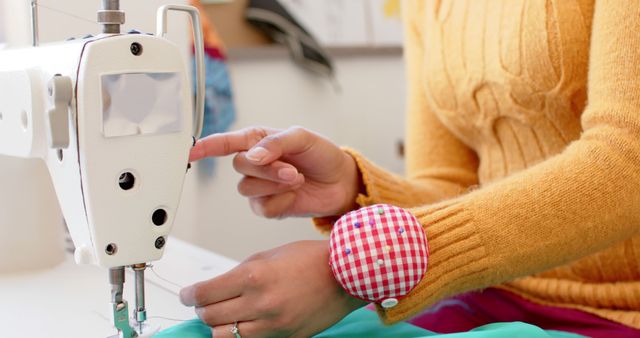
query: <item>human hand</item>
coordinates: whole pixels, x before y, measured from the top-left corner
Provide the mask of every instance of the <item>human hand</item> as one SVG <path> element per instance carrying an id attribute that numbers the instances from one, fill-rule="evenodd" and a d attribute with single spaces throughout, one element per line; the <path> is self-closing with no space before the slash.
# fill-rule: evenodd
<path id="1" fill-rule="evenodd" d="M 195 310 L 200 319 L 212 327 L 213 337 L 234 337 L 231 331 L 234 322 L 238 323 L 239 334 L 244 338 L 289 337 L 309 337 L 329 327 L 354 310 L 367 304 L 348 295 L 336 282 L 328 264 L 329 246 L 326 240 L 296 242 L 254 255 L 229 272 L 225 274 L 183 289 L 180 293 L 181 302 L 188 306 L 195 306 Z"/>
<path id="2" fill-rule="evenodd" d="M 361 185 L 358 171 L 354 159 L 328 140 L 310 131 L 300 127 L 294 127 L 284 130 L 256 127 L 251 127 L 237 131 L 212 135 L 198 141 L 191 152 L 190 161 L 195 161 L 207 157 L 222 156 L 236 153 L 233 163 L 235 170 L 244 176 L 237 186 L 240 194 L 249 198 L 251 208 L 256 214 L 270 218 L 279 218 L 291 216 L 320 216 L 339 215 L 356 208 L 355 201 Z"/>

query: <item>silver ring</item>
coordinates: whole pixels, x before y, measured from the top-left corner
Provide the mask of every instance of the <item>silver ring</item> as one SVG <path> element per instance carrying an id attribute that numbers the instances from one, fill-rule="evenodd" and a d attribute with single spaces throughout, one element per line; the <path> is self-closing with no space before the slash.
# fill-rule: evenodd
<path id="1" fill-rule="evenodd" d="M 238 322 L 236 320 L 233 325 L 230 331 L 235 337 L 236 338 L 242 338 L 239 332 L 238 326 Z"/>

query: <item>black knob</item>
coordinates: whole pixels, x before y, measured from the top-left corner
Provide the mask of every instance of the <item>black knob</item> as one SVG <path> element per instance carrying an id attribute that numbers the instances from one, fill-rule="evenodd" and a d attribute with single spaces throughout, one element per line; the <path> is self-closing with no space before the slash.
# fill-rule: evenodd
<path id="1" fill-rule="evenodd" d="M 158 249 L 162 249 L 166 243 L 166 241 L 164 237 L 158 237 L 155 241 L 155 247 Z"/>
<path id="2" fill-rule="evenodd" d="M 135 42 L 130 45 L 130 50 L 133 55 L 138 56 L 142 54 L 143 50 L 143 49 L 142 45 L 136 42 Z"/>

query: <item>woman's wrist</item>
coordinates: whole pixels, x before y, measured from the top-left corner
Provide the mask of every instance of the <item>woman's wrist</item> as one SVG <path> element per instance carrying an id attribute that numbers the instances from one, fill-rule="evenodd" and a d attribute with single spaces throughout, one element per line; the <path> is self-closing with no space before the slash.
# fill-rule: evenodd
<path id="1" fill-rule="evenodd" d="M 345 188 L 345 198 L 338 213 L 336 214 L 340 215 L 350 211 L 358 209 L 360 207 L 356 202 L 358 195 L 365 191 L 365 187 L 363 182 L 361 173 L 354 158 L 347 152 L 343 151 L 345 167 L 344 173 L 345 172 L 343 185 Z"/>
<path id="2" fill-rule="evenodd" d="M 333 281 L 335 289 L 338 290 L 337 298 L 338 296 L 344 305 L 343 309 L 344 311 L 343 315 L 350 313 L 369 304 L 369 302 L 355 297 L 351 295 L 343 288 L 335 277 L 331 269 L 329 264 L 322 264 L 323 268 L 327 269 L 327 273 L 331 276 L 331 280 Z M 329 262 L 330 250 L 329 240 L 322 240 L 323 246 L 323 254 Z"/>

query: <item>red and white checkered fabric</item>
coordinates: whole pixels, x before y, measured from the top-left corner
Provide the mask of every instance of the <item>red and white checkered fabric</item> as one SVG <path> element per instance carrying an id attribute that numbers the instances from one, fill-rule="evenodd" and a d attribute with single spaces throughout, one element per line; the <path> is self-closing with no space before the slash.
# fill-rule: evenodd
<path id="1" fill-rule="evenodd" d="M 417 219 L 408 211 L 394 206 L 378 204 L 347 213 L 335 223 L 330 238 L 330 265 L 336 279 L 350 295 L 371 302 L 382 302 L 384 307 L 388 302 L 391 307 L 401 298 L 409 293 L 420 281 L 426 272 L 429 251 L 425 233 Z"/>

